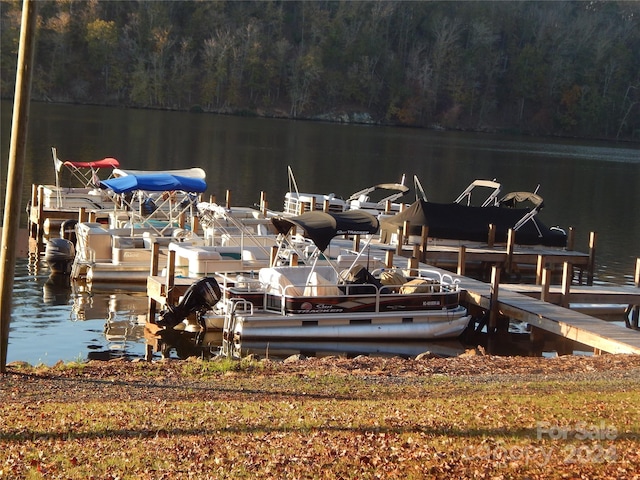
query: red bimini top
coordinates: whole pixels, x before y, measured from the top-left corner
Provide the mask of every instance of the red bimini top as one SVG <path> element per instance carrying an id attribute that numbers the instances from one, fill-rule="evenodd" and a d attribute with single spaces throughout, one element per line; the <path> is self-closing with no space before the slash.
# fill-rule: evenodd
<path id="1" fill-rule="evenodd" d="M 100 160 L 88 162 L 66 161 L 62 164 L 66 166 L 71 166 L 77 168 L 119 168 L 119 163 L 117 159 L 111 157 L 107 157 Z"/>

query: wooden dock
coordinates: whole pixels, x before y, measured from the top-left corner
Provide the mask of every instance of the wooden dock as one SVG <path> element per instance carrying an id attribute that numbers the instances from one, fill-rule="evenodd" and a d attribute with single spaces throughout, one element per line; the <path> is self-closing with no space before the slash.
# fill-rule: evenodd
<path id="1" fill-rule="evenodd" d="M 630 287 L 595 287 L 573 286 L 569 289 L 565 286 L 548 288 L 548 294 L 546 286 L 501 284 L 494 282 L 489 284 L 466 277 L 461 277 L 461 286 L 466 290 L 464 302 L 469 308 L 479 308 L 488 312 L 490 317 L 489 324 L 496 324 L 495 316 L 500 316 L 528 323 L 532 327 L 540 329 L 593 348 L 595 352 L 640 354 L 640 331 L 634 329 L 622 327 L 563 306 L 573 303 L 625 304 L 630 306 L 637 317 L 640 301 L 640 288 Z M 541 300 L 543 296 L 547 301 Z"/>
<path id="2" fill-rule="evenodd" d="M 514 277 L 531 276 L 537 284 L 541 283 L 542 273 L 545 268 L 557 273 L 562 271 L 563 265 L 568 262 L 578 273 L 580 281 L 584 280 L 588 284 L 592 283 L 595 266 L 595 234 L 592 233 L 590 239 L 590 249 L 588 253 L 568 249 L 534 246 L 506 245 L 490 245 L 468 246 L 463 244 L 457 245 L 430 245 L 425 249 L 419 244 L 401 246 L 375 245 L 375 248 L 385 249 L 390 256 L 412 257 L 418 259 L 421 263 L 451 271 L 464 275 L 468 272 L 483 276 L 490 276 L 492 265 L 500 265 L 503 271 Z M 390 260 L 389 265 L 394 261 Z"/>

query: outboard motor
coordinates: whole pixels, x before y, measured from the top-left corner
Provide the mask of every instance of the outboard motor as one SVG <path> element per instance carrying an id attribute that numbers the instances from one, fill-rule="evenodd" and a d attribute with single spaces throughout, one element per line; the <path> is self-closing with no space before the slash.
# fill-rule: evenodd
<path id="1" fill-rule="evenodd" d="M 53 238 L 47 242 L 44 258 L 53 274 L 62 274 L 66 275 L 70 274 L 75 255 L 75 249 L 73 243 L 67 239 L 59 238 Z"/>
<path id="2" fill-rule="evenodd" d="M 220 288 L 216 280 L 211 277 L 206 277 L 197 281 L 190 286 L 185 293 L 181 301 L 175 306 L 168 305 L 160 314 L 160 318 L 157 324 L 168 328 L 172 328 L 179 324 L 192 313 L 196 313 L 198 321 L 202 326 L 202 315 L 213 308 L 222 296 Z"/>

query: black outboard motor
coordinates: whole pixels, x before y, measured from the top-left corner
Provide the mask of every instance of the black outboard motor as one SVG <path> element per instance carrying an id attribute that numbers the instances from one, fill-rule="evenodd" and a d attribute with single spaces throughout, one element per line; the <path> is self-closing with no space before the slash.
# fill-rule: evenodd
<path id="1" fill-rule="evenodd" d="M 188 288 L 179 304 L 175 306 L 168 305 L 160 314 L 160 318 L 157 324 L 164 327 L 172 328 L 180 323 L 191 314 L 196 313 L 198 321 L 202 325 L 202 321 L 201 316 L 212 308 L 220 299 L 222 294 L 219 286 L 216 280 L 211 277 L 206 277 L 195 282 Z"/>
<path id="2" fill-rule="evenodd" d="M 70 274 L 75 255 L 75 249 L 73 243 L 67 239 L 59 238 L 53 238 L 47 242 L 44 259 L 50 267 L 52 273 L 66 275 Z"/>

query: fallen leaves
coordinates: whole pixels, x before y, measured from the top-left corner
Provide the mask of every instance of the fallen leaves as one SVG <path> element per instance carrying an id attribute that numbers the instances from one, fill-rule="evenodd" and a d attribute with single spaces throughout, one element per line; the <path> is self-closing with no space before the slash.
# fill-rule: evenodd
<path id="1" fill-rule="evenodd" d="M 638 479 L 640 419 L 636 401 L 640 392 L 640 358 L 628 356 L 554 359 L 476 356 L 452 359 L 313 358 L 287 362 L 265 362 L 259 369 L 197 374 L 179 361 L 148 364 L 90 362 L 80 370 L 58 367 L 46 369 L 17 369 L 2 378 L 0 385 L 0 478 L 188 479 L 229 478 L 385 478 L 607 478 Z M 614 440 L 576 440 L 577 421 L 597 425 L 601 420 L 617 428 Z M 568 439 L 538 438 L 535 430 L 541 421 L 553 428 L 568 428 Z"/>

